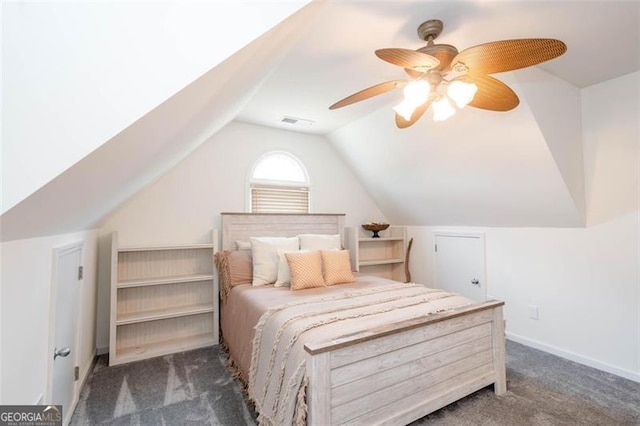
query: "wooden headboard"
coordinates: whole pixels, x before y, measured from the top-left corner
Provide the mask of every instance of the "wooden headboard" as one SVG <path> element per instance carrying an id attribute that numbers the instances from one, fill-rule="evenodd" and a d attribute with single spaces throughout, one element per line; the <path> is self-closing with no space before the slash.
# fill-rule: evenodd
<path id="1" fill-rule="evenodd" d="M 302 233 L 317 234 L 340 234 L 344 244 L 344 214 L 283 214 L 277 213 L 273 214 L 267 213 L 221 213 L 222 241 L 221 250 L 236 250 L 235 241 L 248 241 L 250 237 L 292 237 Z"/>

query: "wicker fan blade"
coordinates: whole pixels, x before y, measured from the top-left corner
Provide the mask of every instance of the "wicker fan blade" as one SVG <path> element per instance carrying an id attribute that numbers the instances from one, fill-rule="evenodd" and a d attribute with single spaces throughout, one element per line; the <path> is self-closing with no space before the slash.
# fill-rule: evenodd
<path id="1" fill-rule="evenodd" d="M 375 50 L 375 54 L 381 59 L 392 64 L 405 68 L 420 72 L 425 72 L 438 66 L 439 60 L 433 56 L 413 50 L 396 48 L 388 48 L 384 49 Z"/>
<path id="2" fill-rule="evenodd" d="M 472 101 L 468 105 L 476 108 L 494 111 L 508 111 L 515 108 L 519 103 L 519 99 L 513 90 L 504 83 L 490 76 L 479 74 L 470 74 L 456 78 L 455 80 L 460 80 L 476 84 L 478 89 Z"/>
<path id="3" fill-rule="evenodd" d="M 532 66 L 557 57 L 565 53 L 567 49 L 566 45 L 562 41 L 554 39 L 516 39 L 492 42 L 471 47 L 460 52 L 452 61 L 452 70 L 459 72 L 467 72 L 479 74 L 490 74 L 514 70 Z"/>
<path id="4" fill-rule="evenodd" d="M 347 97 L 333 104 L 328 108 L 331 110 L 343 107 L 390 91 L 398 87 L 402 87 L 407 84 L 407 80 L 393 80 L 378 84 L 362 90 Z"/>
<path id="5" fill-rule="evenodd" d="M 414 79 L 416 79 L 420 77 L 424 73 L 417 71 L 416 71 L 410 68 L 406 68 L 404 69 L 407 74 L 408 75 Z"/>
<path id="6" fill-rule="evenodd" d="M 427 110 L 431 106 L 431 101 L 428 101 L 423 104 L 415 109 L 412 115 L 410 120 L 406 120 L 400 115 L 396 113 L 395 116 L 395 121 L 398 128 L 403 129 L 409 127 L 415 123 Z"/>

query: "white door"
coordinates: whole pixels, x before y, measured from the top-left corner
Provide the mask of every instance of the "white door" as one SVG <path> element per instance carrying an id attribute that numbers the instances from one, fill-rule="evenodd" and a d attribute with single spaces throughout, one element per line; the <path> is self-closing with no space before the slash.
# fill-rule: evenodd
<path id="1" fill-rule="evenodd" d="M 435 233 L 435 285 L 439 288 L 460 294 L 475 301 L 486 301 L 486 288 L 484 254 L 484 239 L 483 235 L 465 234 L 441 234 Z"/>
<path id="2" fill-rule="evenodd" d="M 54 255 L 55 269 L 54 279 L 55 305 L 52 310 L 54 321 L 53 339 L 50 339 L 53 343 L 50 353 L 53 360 L 53 366 L 51 400 L 52 405 L 62 405 L 65 425 L 70 418 L 75 403 L 76 393 L 74 370 L 76 365 L 77 325 L 77 318 L 79 294 L 81 280 L 79 269 L 81 265 L 82 245 L 75 245 L 71 247 L 56 250 Z"/>

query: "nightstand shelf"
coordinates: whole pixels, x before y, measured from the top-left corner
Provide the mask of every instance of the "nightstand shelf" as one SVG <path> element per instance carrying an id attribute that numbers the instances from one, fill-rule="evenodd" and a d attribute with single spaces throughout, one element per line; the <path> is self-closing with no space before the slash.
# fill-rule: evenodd
<path id="1" fill-rule="evenodd" d="M 372 242 L 391 241 L 404 241 L 405 237 L 388 237 L 372 238 L 363 237 L 359 238 L 360 243 L 361 242 Z"/>
<path id="2" fill-rule="evenodd" d="M 375 275 L 399 281 L 405 281 L 405 272 L 404 268 L 406 244 L 406 227 L 392 226 L 386 230 L 380 232 L 380 238 L 375 238 L 364 236 L 363 231 L 358 228 L 346 228 L 346 239 L 349 250 L 352 263 L 352 267 L 355 271 L 371 275 Z"/>
<path id="3" fill-rule="evenodd" d="M 359 264 L 361 267 L 364 266 L 380 265 L 393 264 L 404 263 L 404 259 L 400 258 L 396 258 L 398 259 L 388 259 L 366 260 L 360 260 Z"/>

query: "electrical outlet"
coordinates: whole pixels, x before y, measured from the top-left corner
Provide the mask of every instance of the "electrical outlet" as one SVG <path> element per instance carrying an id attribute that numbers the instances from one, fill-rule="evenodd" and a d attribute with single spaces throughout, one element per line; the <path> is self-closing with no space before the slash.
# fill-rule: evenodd
<path id="1" fill-rule="evenodd" d="M 536 305 L 529 305 L 529 318 L 532 319 L 537 320 L 539 319 L 539 315 L 538 306 Z"/>

